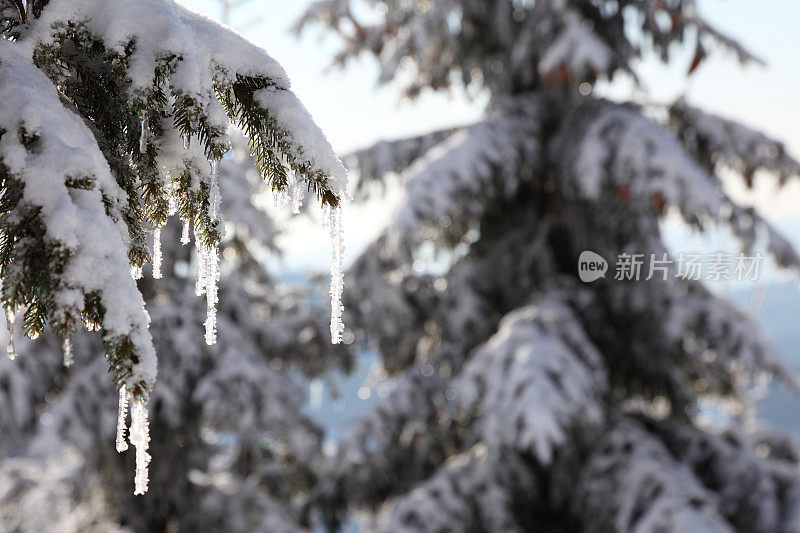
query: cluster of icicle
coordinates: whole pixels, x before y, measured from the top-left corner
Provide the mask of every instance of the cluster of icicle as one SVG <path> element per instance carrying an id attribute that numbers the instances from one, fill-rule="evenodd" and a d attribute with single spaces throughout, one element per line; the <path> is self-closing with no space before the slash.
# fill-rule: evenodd
<path id="1" fill-rule="evenodd" d="M 143 398 L 133 398 L 124 384 L 120 387 L 116 441 L 116 450 L 121 453 L 128 449 L 128 440 L 136 449 L 135 494 L 142 495 L 148 490 L 148 466 L 151 458 L 148 452 L 149 438 L 149 425 L 147 409 Z M 331 340 L 334 345 L 340 343 L 345 328 L 342 321 L 343 306 L 342 302 L 343 276 L 342 264 L 344 247 L 341 229 L 341 209 L 324 206 L 323 224 L 330 232 L 332 260 L 330 293 L 331 301 Z M 220 273 L 218 247 L 204 245 L 198 237 L 195 226 L 195 241 L 197 252 L 196 292 L 198 296 L 205 294 L 207 301 L 207 317 L 205 323 L 205 340 L 208 345 L 215 345 L 217 333 L 216 321 Z M 292 213 L 298 214 L 302 205 L 304 192 L 301 184 L 293 174 L 287 187 L 290 193 L 283 191 L 276 194 L 275 204 L 284 206 L 291 203 Z M 209 181 L 209 215 L 212 220 L 218 220 L 221 206 L 221 196 L 218 178 L 218 160 L 212 160 Z M 153 234 L 152 273 L 154 279 L 161 279 L 162 272 L 161 228 L 156 227 Z M 5 309 L 5 315 L 8 331 L 7 355 L 12 360 L 16 358 L 13 331 L 15 319 L 15 310 Z M 139 148 L 141 153 L 146 152 L 149 134 L 146 114 L 140 113 L 141 129 Z M 67 338 L 63 341 L 64 365 L 69 368 L 74 362 L 71 340 Z M 190 223 L 184 219 L 180 243 L 187 245 L 190 241 Z M 135 279 L 142 278 L 142 267 L 132 267 L 131 276 Z M 172 199 L 169 206 L 169 216 L 174 215 L 177 210 Z M 126 425 L 129 405 L 132 401 L 130 429 Z M 184 136 L 184 148 L 189 149 L 189 136 Z M 126 430 L 129 436 L 126 442 Z"/>
<path id="2" fill-rule="evenodd" d="M 328 227 L 330 233 L 332 257 L 330 294 L 331 300 L 331 320 L 330 327 L 332 344 L 339 344 L 345 329 L 342 320 L 343 306 L 342 302 L 343 280 L 342 262 L 343 258 L 343 238 L 341 230 L 341 207 L 331 209 L 326 206 L 322 224 Z M 218 301 L 217 284 L 220 276 L 218 247 L 202 245 L 195 232 L 195 240 L 197 251 L 197 265 L 195 293 L 199 296 L 205 294 L 207 301 L 207 317 L 205 323 L 205 339 L 208 346 L 216 343 L 216 308 Z M 276 194 L 275 201 L 276 205 L 284 206 L 291 203 L 292 213 L 299 214 L 304 195 L 302 185 L 294 174 L 290 174 L 288 186 L 289 193 L 282 191 Z M 209 178 L 209 215 L 212 221 L 218 220 L 221 206 L 221 195 L 218 178 L 219 160 L 210 160 L 211 171 Z M 153 252 L 152 256 L 153 276 L 156 280 L 161 278 L 161 228 L 155 228 L 153 238 Z M 145 153 L 149 134 L 146 114 L 140 114 L 141 128 L 139 151 Z M 189 243 L 189 222 L 184 220 L 181 238 L 181 243 L 185 245 Z M 132 274 L 135 279 L 141 278 L 142 273 L 140 268 L 132 269 Z M 184 149 L 188 149 L 190 144 L 190 136 L 184 135 Z M 171 201 L 170 215 L 175 213 L 174 205 Z"/>
<path id="3" fill-rule="evenodd" d="M 141 495 L 147 492 L 149 479 L 148 467 L 151 457 L 148 452 L 149 438 L 149 425 L 147 411 L 144 401 L 138 398 L 133 400 L 133 406 L 131 410 L 131 423 L 128 434 L 130 443 L 136 448 L 136 465 L 134 483 L 134 495 Z M 128 449 L 128 443 L 126 439 L 126 424 L 128 409 L 132 399 L 124 384 L 119 389 L 119 398 L 116 440 L 116 450 L 121 453 Z"/>
<path id="4" fill-rule="evenodd" d="M 344 248 L 342 230 L 341 207 L 332 208 L 323 206 L 323 227 L 327 228 L 330 234 L 331 252 L 332 259 L 330 292 L 331 304 L 331 320 L 330 324 L 331 340 L 333 344 L 340 344 L 345 327 L 342 320 L 343 306 L 342 302 L 343 282 L 343 256 Z M 287 188 L 292 195 L 284 191 L 275 194 L 275 207 L 283 207 L 291 203 L 292 213 L 298 214 L 302 205 L 303 197 L 302 187 L 294 175 L 291 174 Z"/>

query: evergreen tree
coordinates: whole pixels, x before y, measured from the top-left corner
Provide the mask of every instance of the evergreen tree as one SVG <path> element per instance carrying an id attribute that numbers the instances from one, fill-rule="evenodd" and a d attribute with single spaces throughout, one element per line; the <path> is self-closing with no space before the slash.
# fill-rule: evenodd
<path id="1" fill-rule="evenodd" d="M 101 333 L 105 357 L 87 363 L 61 393 L 58 404 L 67 403 L 70 394 L 80 401 L 93 386 L 101 390 L 101 368 L 107 368 L 120 395 L 119 448 L 125 448 L 125 411 L 131 402 L 130 442 L 136 446 L 136 494 L 146 492 L 149 436 L 146 401 L 153 392 L 156 375 L 156 352 L 148 329 L 151 319 L 137 281 L 146 262 L 152 261 L 154 278 L 160 277 L 162 266 L 161 235 L 169 216 L 176 213 L 186 228 L 192 226 L 196 248 L 197 294 L 206 294 L 205 344 L 214 344 L 217 337 L 217 281 L 220 276 L 218 246 L 221 239 L 219 162 L 230 149 L 227 127 L 231 121 L 243 129 L 257 168 L 272 190 L 299 203 L 306 189 L 331 212 L 334 259 L 331 330 L 333 343 L 341 337 L 339 205 L 346 186 L 346 173 L 325 138 L 293 93 L 283 69 L 267 54 L 234 33 L 167 0 L 1 0 L 0 5 L 0 193 L 0 297 L 10 327 L 9 354 L 14 359 L 13 328 L 18 322 L 27 337 L 36 338 L 49 326 L 63 341 L 65 367 L 81 357 L 74 348 L 90 349 L 72 338 L 81 326 Z M 29 381 L 7 387 L 30 394 L 49 390 L 55 375 L 46 356 Z M 81 416 L 87 423 L 103 410 L 52 413 L 67 432 L 84 428 L 66 419 Z M 182 324 L 183 315 L 174 308 L 149 310 L 171 325 Z M 262 356 L 255 348 L 238 347 L 230 337 L 220 349 Z M 177 289 L 165 292 L 173 304 L 190 305 Z M 29 417 L 30 404 L 21 403 L 15 416 Z M 188 380 L 186 387 L 229 387 Z M 146 244 L 146 234 L 153 231 L 152 254 Z M 197 335 L 173 341 L 198 343 Z M 178 377 L 162 376 L 164 383 L 173 385 Z M 232 363 L 230 372 L 244 371 Z M 161 342 L 168 343 L 168 327 Z"/>
<path id="2" fill-rule="evenodd" d="M 592 94 L 596 80 L 636 75 L 634 65 L 650 51 L 669 63 L 681 49 L 693 48 L 690 74 L 713 49 L 731 50 L 743 64 L 759 60 L 699 15 L 694 0 L 384 0 L 371 12 L 354 0 L 314 1 L 296 28 L 317 24 L 342 37 L 338 65 L 367 54 L 378 62 L 381 81 L 402 83 L 404 96 L 463 87 L 491 95 L 485 117 L 477 124 L 379 144 L 353 154 L 346 162 L 359 173 L 358 195 L 374 194 L 374 185 L 395 176 L 406 192 L 395 219 L 349 270 L 347 322 L 359 339 L 378 348 L 396 388 L 341 441 L 312 497 L 312 506 L 332 530 L 340 526 L 349 512 L 366 509 L 378 531 L 794 531 L 800 529 L 798 450 L 782 436 L 744 431 L 748 386 L 766 374 L 797 385 L 750 319 L 691 276 L 667 252 L 659 224 L 667 212 L 679 213 L 691 228 L 729 227 L 747 254 L 763 243 L 779 266 L 796 271 L 800 262 L 794 250 L 754 209 L 740 206 L 724 193 L 721 175 L 732 171 L 752 186 L 754 173 L 763 171 L 783 182 L 800 174 L 800 166 L 777 140 L 679 101 L 664 107 L 611 102 Z M 578 257 L 588 249 L 610 260 L 624 253 L 673 261 L 649 280 L 616 279 L 614 270 L 590 284 L 578 280 Z M 702 407 L 709 404 L 725 407 L 731 427 L 720 431 L 703 422 Z M 423 268 L 433 256 L 437 268 Z"/>

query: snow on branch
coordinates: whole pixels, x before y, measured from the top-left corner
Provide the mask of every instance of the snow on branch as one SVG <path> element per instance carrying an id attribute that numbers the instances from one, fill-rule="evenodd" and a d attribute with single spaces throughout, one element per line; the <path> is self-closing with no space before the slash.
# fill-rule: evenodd
<path id="1" fill-rule="evenodd" d="M 736 171 L 744 177 L 748 185 L 752 187 L 755 171 L 764 170 L 776 175 L 782 184 L 792 177 L 800 177 L 800 163 L 788 153 L 782 143 L 735 121 L 705 112 L 688 104 L 684 99 L 679 99 L 669 107 L 669 125 L 689 152 L 710 169 L 714 170 L 717 164 L 722 164 Z"/>
<path id="2" fill-rule="evenodd" d="M 367 248 L 349 270 L 348 276 L 361 281 L 348 289 L 346 296 L 353 303 L 348 306 L 349 322 L 352 327 L 363 331 L 380 351 L 388 356 L 385 364 L 391 368 L 401 368 L 413 361 L 417 351 L 417 346 L 424 334 L 420 328 L 428 317 L 424 312 L 436 305 L 438 295 L 433 285 L 435 280 L 430 276 L 409 272 L 395 271 L 394 275 L 385 275 L 392 265 L 381 252 L 383 246 L 378 242 Z"/>
<path id="3" fill-rule="evenodd" d="M 373 183 L 379 183 L 385 186 L 388 176 L 392 174 L 401 174 L 418 159 L 434 147 L 445 142 L 448 138 L 457 133 L 461 129 L 446 129 L 415 137 L 391 141 L 380 141 L 370 147 L 356 151 L 344 157 L 344 161 L 348 168 L 357 172 L 359 177 L 356 186 L 356 194 L 364 196 L 368 194 L 368 186 Z"/>
<path id="4" fill-rule="evenodd" d="M 750 146 L 741 132 L 737 141 L 723 136 L 721 132 L 731 125 L 723 127 L 721 122 L 714 123 L 721 128 L 711 135 L 711 121 L 705 121 L 704 136 L 687 140 L 688 130 L 682 129 L 681 138 L 677 138 L 667 129 L 632 108 L 603 101 L 591 101 L 579 107 L 573 119 L 567 119 L 560 132 L 549 144 L 552 160 L 567 162 L 560 164 L 565 173 L 564 179 L 574 183 L 579 195 L 594 202 L 602 193 L 627 207 L 648 211 L 659 217 L 667 206 L 674 206 L 688 222 L 702 227 L 705 222 L 711 221 L 728 226 L 748 250 L 756 243 L 757 229 L 766 235 L 768 249 L 780 266 L 797 267 L 800 263 L 792 245 L 754 211 L 740 207 L 725 194 L 720 181 L 709 164 L 711 156 L 727 153 L 735 160 L 734 150 L 745 149 L 743 157 L 748 153 L 775 152 L 776 148 Z M 781 157 L 772 160 L 761 157 L 750 164 L 782 172 L 796 173 L 794 160 Z M 704 151 L 711 146 L 720 146 L 705 155 L 697 151 L 700 145 Z M 577 143 L 573 139 L 575 131 L 585 131 Z"/>
<path id="5" fill-rule="evenodd" d="M 664 339 L 690 353 L 689 359 L 701 377 L 707 380 L 706 384 L 710 390 L 723 394 L 729 393 L 725 389 L 732 385 L 737 388 L 745 387 L 744 379 L 751 381 L 761 374 L 766 373 L 784 380 L 800 391 L 800 386 L 792 371 L 786 367 L 767 339 L 755 327 L 753 320 L 724 299 L 715 295 L 698 283 L 687 285 L 669 284 L 669 295 L 662 310 Z"/>
<path id="6" fill-rule="evenodd" d="M 564 27 L 551 44 L 544 52 L 538 64 L 538 69 L 541 74 L 552 83 L 556 82 L 558 76 L 565 76 L 575 79 L 595 79 L 599 73 L 604 73 L 608 71 L 614 57 L 612 49 L 596 35 L 589 25 L 584 24 L 584 20 L 574 11 L 568 11 L 563 18 Z"/>
<path id="7" fill-rule="evenodd" d="M 109 511 L 109 499 L 102 491 L 92 490 L 92 484 L 98 482 L 97 476 L 86 472 L 83 462 L 72 453 L 43 460 L 24 457 L 7 458 L 0 465 L 0 521 L 5 529 L 22 532 L 50 531 L 55 523 L 63 532 L 100 531 L 120 533 L 128 529 L 121 528 Z"/>
<path id="8" fill-rule="evenodd" d="M 800 493 L 800 474 L 798 474 L 796 449 L 788 457 L 782 456 L 782 449 L 786 447 L 780 441 L 757 434 L 747 434 L 739 430 L 732 429 L 717 433 L 665 421 L 651 424 L 650 430 L 660 436 L 669 450 L 693 471 L 695 476 L 707 487 L 713 488 L 720 496 L 718 506 L 720 513 L 740 529 L 755 531 L 790 531 L 800 528 L 800 514 L 795 503 Z"/>
<path id="9" fill-rule="evenodd" d="M 140 397 L 148 393 L 155 379 L 156 357 L 148 331 L 149 319 L 144 309 L 144 301 L 131 276 L 126 244 L 129 234 L 123 220 L 127 197 L 116 182 L 90 131 L 77 115 L 65 108 L 51 82 L 20 53 L 14 43 L 0 39 L 0 97 L 4 103 L 0 116 L 3 128 L 0 140 L 0 176 L 3 182 L 3 218 L 2 297 L 5 308 L 24 310 L 23 326 L 29 336 L 38 336 L 48 321 L 64 339 L 70 338 L 85 321 L 101 329 L 115 383 L 126 387 Z M 32 282 L 34 273 L 44 279 Z M 50 289 L 43 293 L 42 284 Z"/>
<path id="10" fill-rule="evenodd" d="M 514 311 L 505 317 L 495 335 L 477 349 L 456 381 L 461 406 L 478 417 L 475 423 L 481 440 L 493 450 L 508 446 L 521 452 L 529 451 L 543 464 L 549 464 L 556 448 L 565 442 L 565 428 L 580 419 L 583 424 L 598 424 L 603 418 L 600 399 L 606 387 L 606 373 L 601 355 L 585 334 L 581 325 L 566 305 L 553 293 L 534 304 Z"/>
<path id="11" fill-rule="evenodd" d="M 574 153 L 558 154 L 573 157 L 555 158 L 566 162 L 572 175 L 566 178 L 574 182 L 580 194 L 590 200 L 597 199 L 603 190 L 624 191 L 622 200 L 650 204 L 655 196 L 662 198 L 662 202 L 676 206 L 687 219 L 694 220 L 703 216 L 717 216 L 722 206 L 722 194 L 716 181 L 697 165 L 668 132 L 633 108 L 602 101 L 590 101 L 574 112 L 576 118 L 565 122 L 561 132 L 551 144 L 552 149 L 560 150 L 564 147 L 574 146 Z M 573 136 L 575 131 L 584 131 L 578 144 L 569 141 L 568 137 Z"/>
<path id="12" fill-rule="evenodd" d="M 408 372 L 389 396 L 357 420 L 346 436 L 337 443 L 337 453 L 327 466 L 327 481 L 316 498 L 324 501 L 343 497 L 335 488 L 343 485 L 348 487 L 346 498 L 350 504 L 373 507 L 379 504 L 387 494 L 402 493 L 427 477 L 435 465 L 431 463 L 431 456 L 441 456 L 452 439 L 445 429 L 429 431 L 429 424 L 436 424 L 444 413 L 445 405 L 444 390 L 446 381 L 435 373 L 422 372 L 423 364 Z"/>
<path id="13" fill-rule="evenodd" d="M 514 472 L 514 461 L 509 458 L 500 459 L 489 453 L 485 445 L 479 444 L 467 451 L 452 457 L 432 476 L 395 500 L 379 519 L 377 531 L 388 533 L 408 533 L 422 531 L 496 531 L 513 532 L 521 530 L 515 522 L 513 509 L 514 491 L 530 489 L 530 480 L 523 486 L 513 478 L 524 476 L 524 465 Z"/>
<path id="14" fill-rule="evenodd" d="M 249 129 L 251 142 L 263 149 L 257 136 L 270 135 L 268 142 L 278 146 L 292 168 L 308 180 L 308 185 L 334 205 L 345 192 L 346 174 L 326 139 L 297 98 L 289 91 L 290 83 L 282 67 L 263 50 L 232 31 L 169 0 L 126 0 L 122 1 L 68 0 L 53 0 L 47 6 L 32 32 L 24 37 L 24 41 L 40 49 L 60 44 L 66 30 L 83 29 L 96 39 L 100 40 L 109 52 L 125 58 L 132 96 L 154 90 L 153 83 L 166 74 L 172 89 L 194 100 L 187 104 L 209 117 L 211 127 L 224 126 L 225 117 L 219 113 L 219 104 L 212 102 L 215 91 L 220 94 L 234 120 L 240 121 Z M 204 137 L 203 125 L 195 123 L 189 133 Z M 218 159 L 222 154 L 208 148 L 208 155 Z M 201 117 L 188 117 L 194 121 Z"/>
<path id="15" fill-rule="evenodd" d="M 766 220 L 752 207 L 747 207 L 730 202 L 723 212 L 723 218 L 734 234 L 740 241 L 744 249 L 749 253 L 755 253 L 755 245 L 760 241 L 765 243 L 768 252 L 778 266 L 800 272 L 800 256 L 792 243 L 771 224 Z"/>
<path id="16" fill-rule="evenodd" d="M 434 226 L 459 236 L 467 231 L 471 222 L 482 214 L 486 206 L 493 201 L 514 195 L 523 180 L 532 179 L 533 171 L 527 164 L 536 160 L 539 152 L 539 136 L 541 104 L 537 97 L 511 99 L 504 102 L 483 121 L 451 136 L 447 141 L 430 150 L 405 171 L 403 178 L 407 183 L 406 195 L 390 229 L 390 236 L 398 243 L 420 241 L 424 230 Z"/>
<path id="17" fill-rule="evenodd" d="M 576 492 L 572 501 L 572 510 L 579 517 L 585 531 L 682 531 L 731 532 L 734 528 L 719 514 L 716 497 L 693 474 L 691 469 L 677 461 L 659 439 L 651 434 L 633 419 L 621 418 L 595 445 L 575 484 Z"/>

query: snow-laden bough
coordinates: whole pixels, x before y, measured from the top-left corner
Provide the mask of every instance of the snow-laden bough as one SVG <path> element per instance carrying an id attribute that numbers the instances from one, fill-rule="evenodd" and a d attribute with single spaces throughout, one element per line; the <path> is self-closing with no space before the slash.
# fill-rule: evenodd
<path id="1" fill-rule="evenodd" d="M 347 173 L 319 128 L 291 90 L 285 71 L 267 53 L 231 31 L 168 0 L 52 0 L 15 28 L 14 39 L 0 39 L 0 179 L 2 183 L 2 301 L 9 330 L 8 357 L 16 357 L 13 340 L 16 316 L 26 335 L 36 338 L 48 323 L 63 339 L 65 366 L 74 364 L 71 338 L 81 325 L 102 334 L 109 366 L 120 395 L 116 450 L 126 451 L 126 419 L 130 406 L 131 424 L 127 437 L 136 449 L 135 494 L 147 492 L 149 435 L 146 404 L 156 377 L 157 359 L 148 330 L 149 318 L 136 283 L 149 260 L 155 280 L 162 276 L 161 228 L 174 213 L 183 221 L 181 243 L 188 244 L 193 229 L 196 252 L 196 293 L 207 297 L 205 340 L 210 345 L 216 341 L 217 283 L 220 275 L 218 245 L 222 235 L 219 166 L 230 145 L 226 129 L 233 122 L 248 136 L 250 150 L 263 177 L 276 193 L 291 198 L 291 210 L 299 212 L 305 190 L 318 197 L 329 212 L 333 264 L 331 286 L 331 342 L 340 343 L 342 331 L 342 270 L 341 203 L 346 196 Z M 145 244 L 148 231 L 152 232 L 152 249 Z"/>

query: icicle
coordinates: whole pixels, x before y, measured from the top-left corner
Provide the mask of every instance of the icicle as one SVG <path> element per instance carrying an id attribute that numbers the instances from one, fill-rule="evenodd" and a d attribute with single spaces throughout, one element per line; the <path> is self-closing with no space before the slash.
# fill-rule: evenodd
<path id="1" fill-rule="evenodd" d="M 322 225 L 324 229 L 329 229 L 329 225 L 331 217 L 331 211 L 329 205 L 322 205 Z"/>
<path id="2" fill-rule="evenodd" d="M 128 448 L 128 444 L 125 439 L 126 429 L 126 420 L 128 408 L 130 400 L 130 395 L 127 391 L 124 383 L 119 390 L 118 418 L 116 440 L 116 450 L 120 453 L 126 451 Z"/>
<path id="3" fill-rule="evenodd" d="M 140 116 L 141 128 L 139 143 L 139 153 L 146 153 L 147 147 L 148 127 L 146 114 L 142 111 L 139 115 Z"/>
<path id="4" fill-rule="evenodd" d="M 221 199 L 221 195 L 218 180 L 218 160 L 215 159 L 210 161 L 211 169 L 210 175 L 209 196 L 209 215 L 212 220 L 217 220 L 219 213 Z"/>
<path id="5" fill-rule="evenodd" d="M 142 267 L 137 267 L 135 266 L 130 268 L 131 277 L 135 280 L 141 279 L 143 274 Z"/>
<path id="6" fill-rule="evenodd" d="M 190 240 L 189 233 L 190 228 L 189 227 L 189 222 L 188 220 L 184 220 L 182 225 L 181 244 L 185 245 L 189 244 Z"/>
<path id="7" fill-rule="evenodd" d="M 341 336 L 344 330 L 344 325 L 342 322 L 342 317 L 343 307 L 342 302 L 343 280 L 342 264 L 343 252 L 343 244 L 341 228 L 341 209 L 337 207 L 330 210 L 330 216 L 329 225 L 332 255 L 331 276 L 330 294 L 331 300 L 331 321 L 330 325 L 331 337 L 331 342 L 337 345 L 341 340 Z"/>
<path id="8" fill-rule="evenodd" d="M 161 266 L 162 268 L 161 230 L 161 227 L 154 229 L 153 238 L 153 248 L 152 269 L 153 279 L 161 279 L 162 275 Z"/>
<path id="9" fill-rule="evenodd" d="M 292 214 L 299 214 L 302 204 L 304 196 L 304 193 L 300 183 L 299 182 L 296 177 L 291 181 L 292 201 Z"/>
<path id="10" fill-rule="evenodd" d="M 168 199 L 168 216 L 172 216 L 176 214 L 177 212 L 177 204 L 175 200 L 174 196 L 170 195 Z"/>
<path id="11" fill-rule="evenodd" d="M 15 351 L 13 331 L 13 328 L 15 320 L 15 312 L 11 309 L 6 309 L 5 314 L 8 332 L 7 354 L 10 360 L 14 360 L 17 355 Z"/>
<path id="12" fill-rule="evenodd" d="M 196 269 L 195 292 L 196 296 L 202 296 L 205 292 L 205 272 L 206 270 L 205 259 L 198 248 L 196 255 Z"/>
<path id="13" fill-rule="evenodd" d="M 68 368 L 74 364 L 74 357 L 70 338 L 65 338 L 63 342 L 63 365 Z"/>
<path id="14" fill-rule="evenodd" d="M 218 251 L 216 246 L 211 248 L 203 247 L 203 255 L 205 255 L 205 290 L 207 302 L 207 316 L 205 324 L 205 339 L 207 345 L 212 345 L 216 343 L 216 308 L 218 301 L 218 292 L 217 283 L 220 277 Z"/>
<path id="15" fill-rule="evenodd" d="M 130 443 L 136 447 L 136 461 L 135 484 L 134 495 L 141 495 L 147 492 L 149 479 L 148 466 L 151 458 L 148 452 L 148 447 L 150 438 L 149 433 L 149 428 L 148 415 L 146 407 L 141 399 L 134 399 L 131 415 L 130 438 Z"/>
<path id="16" fill-rule="evenodd" d="M 206 255 L 204 252 L 204 246 L 198 238 L 195 227 L 195 238 L 196 248 L 195 252 L 196 262 L 196 269 L 195 292 L 196 296 L 200 296 L 205 293 L 206 285 L 206 274 L 207 270 L 206 259 Z"/>
<path id="17" fill-rule="evenodd" d="M 183 135 L 183 142 L 184 150 L 188 150 L 190 146 L 190 136 L 188 133 Z"/>

